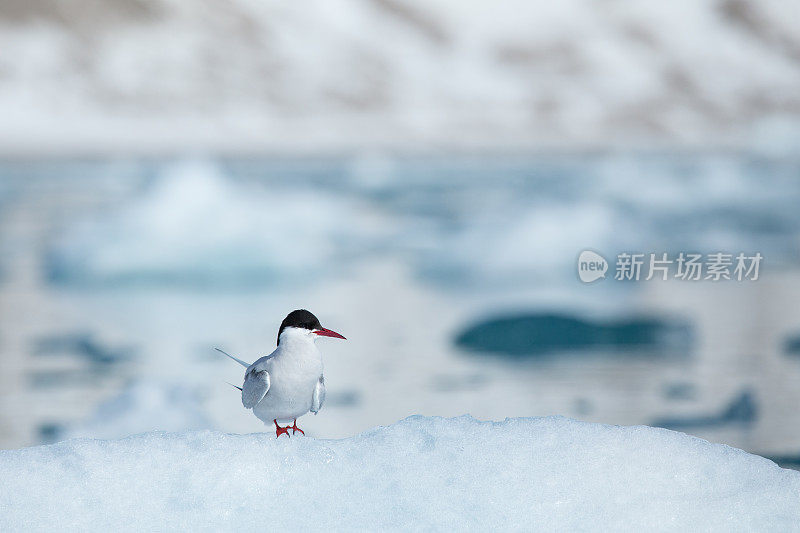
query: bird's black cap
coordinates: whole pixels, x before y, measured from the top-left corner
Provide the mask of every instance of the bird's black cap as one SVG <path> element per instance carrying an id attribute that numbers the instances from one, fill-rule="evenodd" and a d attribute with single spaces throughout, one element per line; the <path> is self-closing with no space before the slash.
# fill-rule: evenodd
<path id="1" fill-rule="evenodd" d="M 315 315 L 307 310 L 303 309 L 290 312 L 282 322 L 278 334 L 278 345 L 280 341 L 280 336 L 284 329 L 288 327 L 294 327 L 312 330 L 317 330 L 323 328 Z"/>

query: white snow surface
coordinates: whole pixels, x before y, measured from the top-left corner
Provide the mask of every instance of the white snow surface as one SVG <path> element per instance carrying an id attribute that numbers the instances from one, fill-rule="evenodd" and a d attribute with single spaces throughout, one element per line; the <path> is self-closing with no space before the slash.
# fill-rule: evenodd
<path id="1" fill-rule="evenodd" d="M 77 0 L 69 2 L 10 0 L 0 3 L 0 152 L 157 150 L 337 149 L 357 147 L 527 147 L 539 145 L 637 143 L 643 139 L 676 143 L 759 143 L 762 137 L 795 140 L 800 120 L 800 22 L 794 2 L 779 0 L 685 0 L 662 2 L 567 0 L 556 2 L 513 0 L 501 4 L 455 0 L 318 0 L 299 4 L 276 1 L 233 0 L 219 3 L 178 0 Z"/>
<path id="2" fill-rule="evenodd" d="M 74 439 L 52 445 L 0 452 L 0 530 L 139 530 L 404 530 L 591 530 L 796 531 L 800 525 L 800 473 L 780 468 L 767 459 L 676 432 L 643 426 L 627 427 L 585 423 L 561 417 L 507 419 L 502 422 L 482 422 L 467 416 L 450 419 L 415 416 L 340 441 L 298 437 L 276 439 L 273 433 L 236 435 L 207 431 L 172 433 L 154 432 L 113 441 Z"/>

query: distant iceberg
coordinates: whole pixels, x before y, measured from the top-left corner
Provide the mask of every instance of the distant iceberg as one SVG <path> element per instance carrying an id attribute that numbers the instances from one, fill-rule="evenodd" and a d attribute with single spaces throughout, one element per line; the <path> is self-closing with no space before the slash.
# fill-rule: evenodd
<path id="1" fill-rule="evenodd" d="M 585 423 L 560 417 L 511 419 L 500 422 L 480 422 L 468 416 L 453 419 L 414 417 L 343 440 L 318 440 L 303 437 L 275 439 L 273 434 L 232 435 L 215 432 L 150 433 L 115 441 L 76 439 L 53 445 L 0 452 L 0 530 L 150 531 L 155 530 L 489 530 L 617 530 L 728 531 L 732 530 L 793 531 L 800 522 L 800 472 L 782 469 L 767 459 L 676 432 L 642 426 L 624 427 Z"/>
<path id="2" fill-rule="evenodd" d="M 546 288 L 558 302 L 585 300 L 608 290 L 605 306 L 626 306 L 619 294 L 634 285 L 613 280 L 613 268 L 588 292 L 575 274 L 577 253 L 589 247 L 605 254 L 611 265 L 620 251 L 676 253 L 680 250 L 758 250 L 772 261 L 796 262 L 800 248 L 793 236 L 800 230 L 798 163 L 767 163 L 746 157 L 611 155 L 588 157 L 522 157 L 408 156 L 264 159 L 191 158 L 132 165 L 123 172 L 104 166 L 59 165 L 58 171 L 40 171 L 52 179 L 63 174 L 89 186 L 88 177 L 122 183 L 117 193 L 98 192 L 92 207 L 65 219 L 64 227 L 46 242 L 44 266 L 46 280 L 58 286 L 108 288 L 256 289 L 305 286 L 321 279 L 343 279 L 369 262 L 386 260 L 402 266 L 417 280 L 448 290 L 483 289 L 518 292 L 533 288 Z M 685 199 L 686 175 L 692 176 L 693 199 Z"/>
<path id="3" fill-rule="evenodd" d="M 201 159 L 180 161 L 167 165 L 142 193 L 119 210 L 103 212 L 67 228 L 48 253 L 45 261 L 47 279 L 54 284 L 97 287 L 144 286 L 207 288 L 248 288 L 295 282 L 306 283 L 321 276 L 324 268 L 341 263 L 339 254 L 353 255 L 353 250 L 348 244 L 368 232 L 370 225 L 359 221 L 357 212 L 342 197 L 334 198 L 315 190 L 313 194 L 301 188 L 273 189 L 233 182 L 216 164 Z"/>

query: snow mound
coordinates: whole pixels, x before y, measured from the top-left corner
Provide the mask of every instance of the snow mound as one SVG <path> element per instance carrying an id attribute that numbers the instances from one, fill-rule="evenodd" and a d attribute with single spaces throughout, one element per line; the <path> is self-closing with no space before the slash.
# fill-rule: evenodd
<path id="1" fill-rule="evenodd" d="M 464 529 L 566 530 L 603 528 L 609 530 L 791 530 L 800 522 L 800 473 L 780 468 L 767 459 L 679 433 L 642 426 L 624 427 L 585 423 L 559 417 L 480 422 L 468 416 L 453 419 L 414 417 L 346 439 L 333 441 L 299 437 L 275 439 L 273 434 L 232 435 L 214 432 L 150 433 L 115 441 L 76 439 L 48 446 L 0 452 L 0 473 L 7 482 L 0 486 L 1 530 L 109 530 L 289 530 Z"/>

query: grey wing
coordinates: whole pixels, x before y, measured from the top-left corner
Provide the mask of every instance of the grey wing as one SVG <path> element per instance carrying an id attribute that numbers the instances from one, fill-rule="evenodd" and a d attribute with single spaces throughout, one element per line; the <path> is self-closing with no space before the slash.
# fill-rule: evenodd
<path id="1" fill-rule="evenodd" d="M 316 414 L 321 409 L 325 399 L 326 391 L 324 383 L 324 377 L 321 375 L 314 389 L 312 399 L 312 403 L 310 411 Z"/>
<path id="2" fill-rule="evenodd" d="M 251 409 L 259 403 L 267 393 L 270 387 L 270 374 L 265 370 L 259 370 L 254 366 L 247 370 L 242 388 L 242 402 L 245 408 Z"/>

